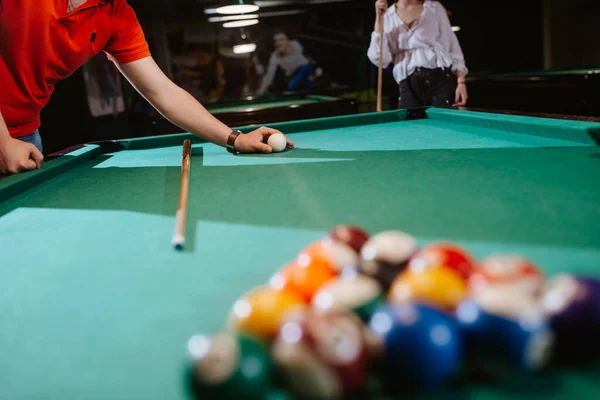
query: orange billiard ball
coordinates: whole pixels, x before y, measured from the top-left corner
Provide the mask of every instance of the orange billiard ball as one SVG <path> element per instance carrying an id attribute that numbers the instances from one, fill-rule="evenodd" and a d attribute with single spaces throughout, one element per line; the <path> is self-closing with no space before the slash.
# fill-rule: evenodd
<path id="1" fill-rule="evenodd" d="M 454 311 L 457 305 L 468 295 L 468 284 L 457 271 L 443 266 L 437 266 L 428 268 L 422 271 L 404 270 L 393 282 L 388 293 L 388 299 L 391 304 L 401 304 L 413 302 L 423 304 L 446 311 Z"/>
<path id="2" fill-rule="evenodd" d="M 342 242 L 333 239 L 328 236 L 322 239 L 311 243 L 300 251 L 296 259 L 297 264 L 305 266 L 313 264 L 320 264 L 325 265 L 335 272 L 338 273 L 347 267 L 355 267 L 358 262 L 358 253 L 348 245 Z"/>
<path id="3" fill-rule="evenodd" d="M 316 260 L 310 260 L 312 261 L 301 265 L 298 261 L 293 261 L 285 266 L 269 279 L 269 286 L 277 290 L 284 290 L 293 293 L 302 298 L 308 303 L 319 290 L 325 284 L 337 276 L 336 271 L 332 269 L 328 263 Z"/>

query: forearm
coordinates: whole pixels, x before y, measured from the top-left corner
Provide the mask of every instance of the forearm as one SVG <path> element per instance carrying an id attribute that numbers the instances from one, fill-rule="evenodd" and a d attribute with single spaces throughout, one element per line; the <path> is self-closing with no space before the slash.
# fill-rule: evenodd
<path id="1" fill-rule="evenodd" d="M 271 71 L 273 70 L 270 66 L 265 75 L 264 75 L 260 86 L 258 90 L 258 94 L 263 94 L 271 84 L 273 80 L 275 75 L 275 71 Z"/>
<path id="2" fill-rule="evenodd" d="M 374 28 L 374 32 L 382 32 L 382 29 L 383 19 L 380 14 L 377 14 L 375 21 Z"/>
<path id="3" fill-rule="evenodd" d="M 9 133 L 8 128 L 4 120 L 0 109 L 0 143 L 5 141 L 11 137 Z"/>
<path id="4" fill-rule="evenodd" d="M 206 140 L 222 146 L 226 145 L 231 129 L 212 115 L 192 96 L 188 92 L 173 84 L 171 87 L 153 96 L 151 95 L 147 97 L 148 101 L 166 118 L 173 123 L 181 128 L 194 134 Z"/>
<path id="5" fill-rule="evenodd" d="M 461 70 L 457 70 L 456 73 L 457 81 L 460 83 L 465 83 L 466 81 L 466 76 L 465 72 Z"/>

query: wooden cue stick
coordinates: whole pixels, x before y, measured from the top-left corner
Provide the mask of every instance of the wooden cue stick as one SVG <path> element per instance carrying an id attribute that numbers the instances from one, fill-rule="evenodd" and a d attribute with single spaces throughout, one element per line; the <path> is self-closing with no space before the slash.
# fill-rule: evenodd
<path id="1" fill-rule="evenodd" d="M 380 52 L 378 70 L 378 78 L 377 99 L 377 112 L 382 111 L 382 75 L 383 53 L 383 13 L 380 13 L 379 19 L 380 47 Z"/>
<path id="2" fill-rule="evenodd" d="M 178 207 L 176 214 L 175 230 L 173 236 L 172 243 L 175 247 L 179 248 L 183 247 L 185 240 L 185 233 L 187 214 L 189 191 L 189 181 L 191 161 L 190 162 L 191 154 L 191 143 L 189 139 L 186 139 L 183 144 L 182 167 L 181 172 L 180 191 Z"/>

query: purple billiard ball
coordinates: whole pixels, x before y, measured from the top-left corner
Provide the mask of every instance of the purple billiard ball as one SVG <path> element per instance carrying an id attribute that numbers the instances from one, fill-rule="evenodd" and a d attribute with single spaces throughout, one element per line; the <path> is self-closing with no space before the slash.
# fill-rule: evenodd
<path id="1" fill-rule="evenodd" d="M 541 296 L 541 308 L 550 320 L 557 337 L 557 352 L 560 359 L 574 361 L 591 358 L 600 355 L 600 280 L 592 278 L 574 276 L 567 274 L 561 274 L 551 279 L 543 286 Z"/>

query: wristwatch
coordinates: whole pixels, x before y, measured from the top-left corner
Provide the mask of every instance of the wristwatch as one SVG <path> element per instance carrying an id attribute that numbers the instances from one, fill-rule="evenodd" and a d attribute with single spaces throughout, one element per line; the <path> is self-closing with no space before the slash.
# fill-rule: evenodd
<path id="1" fill-rule="evenodd" d="M 226 146 L 227 151 L 233 154 L 237 154 L 239 152 L 235 149 L 234 145 L 235 141 L 240 134 L 242 134 L 242 132 L 238 130 L 232 130 L 228 138 Z"/>

